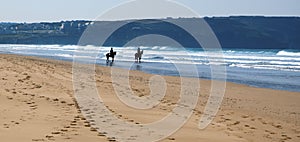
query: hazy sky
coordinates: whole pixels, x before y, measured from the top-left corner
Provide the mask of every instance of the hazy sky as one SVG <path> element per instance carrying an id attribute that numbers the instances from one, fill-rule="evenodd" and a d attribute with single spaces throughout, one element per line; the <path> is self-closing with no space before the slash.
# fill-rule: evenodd
<path id="1" fill-rule="evenodd" d="M 103 13 L 111 8 L 121 4 L 129 0 L 0 0 L 0 22 L 30 22 L 51 21 L 74 20 L 82 19 L 85 20 L 92 20 Z M 203 16 L 218 16 L 241 15 L 282 16 L 300 16 L 300 0 L 173 0 L 183 4 L 192 9 L 198 13 Z"/>

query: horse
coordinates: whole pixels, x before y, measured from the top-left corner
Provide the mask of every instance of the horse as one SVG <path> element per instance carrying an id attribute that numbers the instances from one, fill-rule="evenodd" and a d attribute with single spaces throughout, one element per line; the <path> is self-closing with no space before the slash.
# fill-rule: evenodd
<path id="1" fill-rule="evenodd" d="M 108 53 L 106 54 L 107 62 L 109 61 L 109 57 L 113 58 L 112 59 L 112 62 L 114 62 L 114 57 L 116 56 L 116 52 L 113 52 L 113 54 Z"/>
<path id="2" fill-rule="evenodd" d="M 143 49 L 140 53 L 136 52 L 138 53 L 135 53 L 135 58 L 136 62 L 140 63 L 141 61 L 141 60 L 143 53 Z"/>

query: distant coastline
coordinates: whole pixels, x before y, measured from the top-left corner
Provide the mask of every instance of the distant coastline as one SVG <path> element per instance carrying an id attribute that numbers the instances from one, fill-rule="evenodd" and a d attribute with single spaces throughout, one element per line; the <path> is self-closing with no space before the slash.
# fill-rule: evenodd
<path id="1" fill-rule="evenodd" d="M 300 17 L 274 17 L 252 16 L 232 16 L 230 17 L 206 17 L 204 18 L 211 27 L 220 41 L 222 48 L 245 49 L 291 49 L 300 50 Z M 77 45 L 78 42 L 82 34 L 88 26 L 96 22 L 81 20 L 75 21 L 48 22 L 34 23 L 0 23 L 0 44 L 39 44 L 46 45 L 44 44 Z M 180 18 L 176 19 L 168 18 L 163 21 L 183 21 L 187 23 L 192 23 L 198 20 L 197 18 Z M 124 21 L 97 21 L 98 24 L 105 24 L 108 29 L 111 24 L 115 24 L 135 21 L 133 20 L 126 20 Z M 152 30 L 163 30 L 157 32 L 169 32 L 173 29 L 169 29 L 159 22 L 155 23 L 158 28 Z M 142 30 L 148 28 L 149 24 L 146 22 L 142 22 L 135 25 Z M 123 39 L 120 38 L 106 46 L 117 46 Z M 131 35 L 133 29 L 128 29 L 124 35 Z M 184 41 L 186 37 L 177 37 Z M 191 45 L 194 49 L 199 47 L 195 46 Z M 145 46 L 156 46 L 150 44 Z M 189 42 L 187 39 L 185 42 Z"/>

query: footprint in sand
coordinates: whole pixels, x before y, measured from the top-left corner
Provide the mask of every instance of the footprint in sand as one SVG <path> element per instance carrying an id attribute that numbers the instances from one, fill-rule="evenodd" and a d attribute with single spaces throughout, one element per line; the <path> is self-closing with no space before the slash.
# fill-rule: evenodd
<path id="1" fill-rule="evenodd" d="M 233 123 L 233 125 L 237 125 L 240 124 L 240 121 L 237 121 Z"/>
<path id="2" fill-rule="evenodd" d="M 3 128 L 9 129 L 10 128 L 16 126 L 20 124 L 20 122 L 15 121 L 11 121 L 8 123 L 3 124 Z"/>
<path id="3" fill-rule="evenodd" d="M 269 123 L 267 122 L 261 118 L 258 118 L 258 119 L 261 123 L 265 125 Z"/>
<path id="4" fill-rule="evenodd" d="M 101 133 L 98 133 L 98 136 L 102 137 L 106 137 L 106 135 Z"/>
<path id="5" fill-rule="evenodd" d="M 69 124 L 72 126 L 76 126 L 77 124 L 77 123 L 73 121 Z"/>
<path id="6" fill-rule="evenodd" d="M 265 132 L 271 134 L 271 135 L 275 135 L 277 133 L 267 130 L 265 130 Z"/>
<path id="7" fill-rule="evenodd" d="M 241 117 L 245 119 L 250 117 L 247 115 L 242 115 Z"/>
<path id="8" fill-rule="evenodd" d="M 97 128 L 91 127 L 90 130 L 91 131 L 93 132 L 97 132 Z"/>
<path id="9" fill-rule="evenodd" d="M 114 137 L 108 137 L 107 140 L 111 142 L 116 142 L 116 138 Z"/>
<path id="10" fill-rule="evenodd" d="M 49 140 L 55 141 L 53 140 L 55 140 L 54 137 L 55 136 L 49 135 L 44 136 Z"/>
<path id="11" fill-rule="evenodd" d="M 175 138 L 168 138 L 168 140 L 173 141 L 175 141 Z"/>
<path id="12" fill-rule="evenodd" d="M 9 125 L 10 124 L 3 124 L 4 128 L 8 129 L 9 127 L 10 129 Z"/>
<path id="13" fill-rule="evenodd" d="M 231 131 L 235 131 L 233 129 L 229 128 L 227 128 L 227 130 L 233 132 Z"/>
<path id="14" fill-rule="evenodd" d="M 71 133 L 75 133 L 72 135 L 79 135 L 77 132 L 76 134 L 77 130 L 75 130 L 80 128 L 81 127 L 72 127 L 76 125 L 76 126 L 80 125 L 79 122 L 80 121 L 84 121 L 80 119 L 82 117 L 80 116 L 76 116 L 75 115 L 74 120 L 71 121 L 69 125 L 63 127 L 58 130 L 57 129 L 51 132 L 51 134 L 46 135 L 46 137 L 47 139 L 52 141 L 55 140 L 55 137 L 59 137 L 60 136 L 64 137 L 64 139 L 71 139 L 71 137 L 69 137 L 68 132 L 69 134 Z"/>
<path id="15" fill-rule="evenodd" d="M 44 139 L 32 139 L 32 141 L 37 141 L 35 142 L 43 141 L 47 141 Z"/>
<path id="16" fill-rule="evenodd" d="M 283 134 L 281 135 L 282 139 L 280 140 L 286 141 L 287 140 L 291 140 L 292 138 L 285 134 Z"/>
<path id="17" fill-rule="evenodd" d="M 252 130 L 255 130 L 256 128 L 247 124 L 243 126 L 247 128 L 248 128 Z"/>
<path id="18" fill-rule="evenodd" d="M 280 124 L 272 124 L 272 126 L 278 129 L 283 129 L 282 125 Z"/>
<path id="19" fill-rule="evenodd" d="M 54 131 L 56 132 L 52 132 L 51 134 L 56 135 L 58 135 L 62 133 L 58 131 Z"/>
<path id="20" fill-rule="evenodd" d="M 13 97 L 7 96 L 7 99 L 12 100 L 13 100 Z"/>

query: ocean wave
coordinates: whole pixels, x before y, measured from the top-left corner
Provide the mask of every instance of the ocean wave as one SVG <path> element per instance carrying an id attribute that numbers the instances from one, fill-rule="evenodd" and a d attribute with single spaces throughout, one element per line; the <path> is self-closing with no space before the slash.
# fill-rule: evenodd
<path id="1" fill-rule="evenodd" d="M 293 66 L 277 65 L 258 65 L 242 64 L 238 64 L 234 63 L 228 66 L 231 67 L 245 68 L 252 69 L 250 68 L 255 69 L 261 69 L 272 70 L 276 70 L 287 71 L 300 72 L 300 67 L 298 66 Z"/>
<path id="2" fill-rule="evenodd" d="M 144 54 L 141 60 L 146 62 L 165 63 L 179 63 L 186 64 L 209 65 L 225 65 L 230 67 L 251 68 L 269 69 L 278 70 L 299 70 L 300 66 L 300 52 L 283 51 L 279 51 L 268 50 L 264 51 L 258 50 L 229 50 L 225 51 L 221 54 L 219 54 L 223 52 L 206 52 L 202 50 L 198 49 L 177 48 L 167 47 L 146 47 L 140 46 L 141 49 L 144 50 Z M 88 46 L 66 45 L 5 45 L 1 44 L 0 47 L 0 52 L 27 55 L 47 56 L 72 59 L 73 57 L 85 59 L 92 59 L 94 58 L 106 60 L 105 54 L 112 48 L 117 52 L 116 60 L 123 61 L 129 61 L 134 62 L 134 54 L 136 53 L 137 47 L 101 47 L 86 45 Z"/>
<path id="3" fill-rule="evenodd" d="M 300 62 L 288 62 L 274 61 L 270 61 L 270 64 L 274 64 L 283 65 L 292 65 L 299 66 L 300 68 Z"/>
<path id="4" fill-rule="evenodd" d="M 280 51 L 275 55 L 282 56 L 296 56 L 300 57 L 300 52 L 292 52 L 284 51 Z"/>

